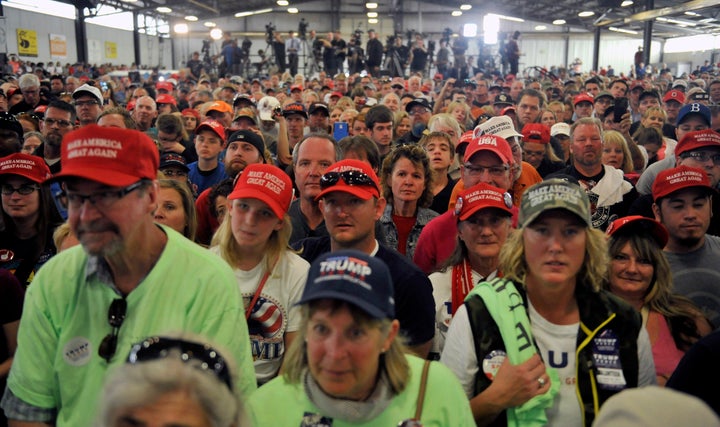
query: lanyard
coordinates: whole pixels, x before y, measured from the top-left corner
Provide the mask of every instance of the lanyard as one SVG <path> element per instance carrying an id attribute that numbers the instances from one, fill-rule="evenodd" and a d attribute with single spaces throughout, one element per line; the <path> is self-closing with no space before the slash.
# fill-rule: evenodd
<path id="1" fill-rule="evenodd" d="M 277 260 L 273 265 L 271 269 L 265 272 L 258 286 L 250 303 L 246 309 L 245 315 L 247 321 L 248 320 L 255 305 L 269 277 L 277 262 Z"/>

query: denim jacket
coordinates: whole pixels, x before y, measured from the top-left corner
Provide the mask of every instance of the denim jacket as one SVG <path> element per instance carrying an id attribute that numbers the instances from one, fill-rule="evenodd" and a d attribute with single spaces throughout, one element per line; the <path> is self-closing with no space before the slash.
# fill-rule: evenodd
<path id="1" fill-rule="evenodd" d="M 415 223 L 409 234 L 406 247 L 405 257 L 412 261 L 416 245 L 422 230 L 427 223 L 439 214 L 429 208 L 418 208 Z M 384 239 L 380 241 L 386 246 L 396 250 L 398 249 L 398 232 L 396 227 L 392 220 L 392 215 L 393 207 L 391 203 L 388 203 L 382 216 L 379 221 L 384 233 Z"/>

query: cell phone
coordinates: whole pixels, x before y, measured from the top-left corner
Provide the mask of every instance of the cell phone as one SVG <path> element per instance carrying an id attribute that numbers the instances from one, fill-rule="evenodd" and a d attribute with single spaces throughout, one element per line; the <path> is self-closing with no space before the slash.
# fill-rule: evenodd
<path id="1" fill-rule="evenodd" d="M 628 99 L 624 97 L 620 98 L 616 98 L 614 103 L 613 110 L 614 115 L 613 120 L 616 123 L 620 123 L 624 114 L 627 113 L 629 104 Z"/>
<path id="2" fill-rule="evenodd" d="M 101 81 L 100 84 L 102 91 L 104 92 L 108 90 L 108 86 L 107 82 L 103 81 Z"/>
<path id="3" fill-rule="evenodd" d="M 340 141 L 343 138 L 348 136 L 349 134 L 348 122 L 335 122 L 333 128 L 333 136 L 336 141 Z"/>

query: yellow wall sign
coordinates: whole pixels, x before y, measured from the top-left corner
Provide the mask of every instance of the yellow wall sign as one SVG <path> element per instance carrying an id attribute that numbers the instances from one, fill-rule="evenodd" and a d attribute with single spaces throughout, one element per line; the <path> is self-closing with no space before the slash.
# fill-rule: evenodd
<path id="1" fill-rule="evenodd" d="M 36 31 L 26 29 L 22 29 L 18 28 L 16 31 L 17 36 L 18 52 L 19 56 L 26 56 L 37 57 L 38 55 L 37 35 Z"/>
<path id="2" fill-rule="evenodd" d="M 109 59 L 113 59 L 117 58 L 117 44 L 113 42 L 105 42 L 105 57 Z"/>

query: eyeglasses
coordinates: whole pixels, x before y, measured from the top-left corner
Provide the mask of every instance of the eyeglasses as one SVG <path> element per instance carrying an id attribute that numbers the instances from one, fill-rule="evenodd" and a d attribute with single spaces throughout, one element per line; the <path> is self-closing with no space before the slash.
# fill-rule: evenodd
<path id="1" fill-rule="evenodd" d="M 333 186 L 338 183 L 339 179 L 342 178 L 345 183 L 350 186 L 371 186 L 379 190 L 376 183 L 371 177 L 364 173 L 356 170 L 347 170 L 349 171 L 337 172 L 329 172 L 323 175 L 320 180 L 320 187 L 323 189 Z"/>
<path id="2" fill-rule="evenodd" d="M 409 113 L 409 115 L 421 115 L 429 112 L 429 110 L 425 108 L 419 108 L 415 109 L 412 109 Z"/>
<path id="3" fill-rule="evenodd" d="M 464 167 L 468 174 L 473 177 L 482 176 L 486 171 L 492 176 L 499 177 L 504 175 L 509 168 L 507 165 L 495 166 L 488 167 L 484 166 L 479 166 L 471 164 L 465 164 Z"/>
<path id="4" fill-rule="evenodd" d="M 9 184 L 3 184 L 1 189 L 2 195 L 9 196 L 16 192 L 21 195 L 28 195 L 39 189 L 39 185 L 35 184 L 24 184 L 16 188 Z"/>
<path id="5" fill-rule="evenodd" d="M 100 104 L 99 101 L 95 100 L 87 100 L 85 101 L 75 101 L 74 105 L 77 107 L 86 106 L 98 105 Z"/>
<path id="6" fill-rule="evenodd" d="M 185 177 L 189 174 L 185 171 L 181 170 L 173 170 L 167 169 L 169 170 L 163 170 L 162 173 L 167 177 Z"/>
<path id="7" fill-rule="evenodd" d="M 129 186 L 118 190 L 109 190 L 97 192 L 89 195 L 82 195 L 75 193 L 66 191 L 64 195 L 67 198 L 68 206 L 76 209 L 82 206 L 85 201 L 89 201 L 95 207 L 103 210 L 111 207 L 116 202 L 131 192 L 143 186 L 145 181 L 139 181 Z"/>
<path id="8" fill-rule="evenodd" d="M 100 344 L 98 351 L 99 356 L 106 360 L 109 364 L 110 363 L 117 350 L 117 343 L 119 330 L 126 316 L 127 304 L 126 300 L 123 298 L 118 298 L 113 300 L 109 308 L 108 315 L 108 322 L 112 328 L 111 332 L 104 338 Z"/>
<path id="9" fill-rule="evenodd" d="M 175 353 L 171 350 L 176 350 L 180 353 L 178 356 L 181 361 L 186 363 L 197 362 L 200 363 L 192 363 L 192 366 L 204 371 L 211 372 L 232 391 L 232 380 L 229 369 L 222 355 L 209 345 L 177 339 L 162 337 L 151 337 L 140 343 L 134 344 L 126 361 L 130 364 L 134 364 L 166 358 L 170 356 L 175 357 Z"/>
<path id="10" fill-rule="evenodd" d="M 50 126 L 52 126 L 56 124 L 61 128 L 65 128 L 70 126 L 73 124 L 69 121 L 60 119 L 45 118 L 44 121 L 45 125 Z"/>
<path id="11" fill-rule="evenodd" d="M 688 158 L 692 158 L 698 162 L 705 163 L 711 160 L 715 166 L 720 166 L 720 153 L 698 152 L 690 152 L 684 153 L 681 157 L 684 159 Z"/>

